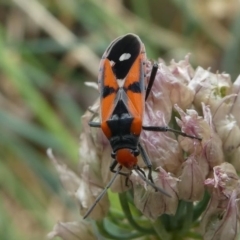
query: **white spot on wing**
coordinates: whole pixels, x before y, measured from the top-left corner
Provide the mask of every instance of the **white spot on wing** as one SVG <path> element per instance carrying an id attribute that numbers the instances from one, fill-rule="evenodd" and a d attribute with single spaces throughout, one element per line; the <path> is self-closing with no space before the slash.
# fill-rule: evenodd
<path id="1" fill-rule="evenodd" d="M 120 56 L 119 61 L 121 61 L 128 60 L 131 56 L 131 54 L 129 53 L 124 53 Z"/>
<path id="2" fill-rule="evenodd" d="M 117 82 L 119 87 L 123 87 L 124 83 L 125 83 L 125 79 L 117 79 Z"/>

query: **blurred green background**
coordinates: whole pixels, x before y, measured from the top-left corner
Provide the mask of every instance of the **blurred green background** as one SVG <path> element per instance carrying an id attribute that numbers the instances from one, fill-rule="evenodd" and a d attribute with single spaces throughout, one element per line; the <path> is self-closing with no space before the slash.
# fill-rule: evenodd
<path id="1" fill-rule="evenodd" d="M 201 66 L 205 68 L 211 67 L 213 72 L 222 71 L 231 73 L 233 82 L 240 72 L 240 0 L 127 0 L 123 1 L 111 0 L 1 0 L 0 5 L 0 240 L 7 240 L 42 240 L 58 220 L 65 221 L 77 220 L 79 216 L 75 206 L 61 187 L 57 174 L 46 155 L 46 148 L 53 148 L 54 153 L 70 166 L 75 167 L 78 162 L 78 145 L 81 128 L 81 116 L 88 106 L 92 104 L 98 95 L 97 91 L 84 85 L 85 81 L 97 81 L 99 59 L 111 41 L 120 35 L 130 32 L 138 34 L 146 46 L 148 57 L 156 60 L 161 56 L 167 63 L 173 58 L 177 60 L 183 59 L 188 52 L 192 53 L 190 60 L 194 67 Z"/>

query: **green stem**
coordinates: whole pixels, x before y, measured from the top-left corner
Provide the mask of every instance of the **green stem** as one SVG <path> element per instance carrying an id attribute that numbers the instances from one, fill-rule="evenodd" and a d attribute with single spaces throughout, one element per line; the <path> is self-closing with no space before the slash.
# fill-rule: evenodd
<path id="1" fill-rule="evenodd" d="M 166 230 L 159 217 L 155 222 L 152 223 L 152 225 L 156 233 L 160 240 L 171 240 L 172 238 L 172 237 Z"/>
<path id="2" fill-rule="evenodd" d="M 210 197 L 209 193 L 206 190 L 204 196 L 204 197 L 202 201 L 197 204 L 194 208 L 193 215 L 193 222 L 194 222 L 199 218 L 202 213 L 206 208 L 209 201 Z"/>
<path id="3" fill-rule="evenodd" d="M 183 235 L 187 233 L 190 229 L 192 224 L 193 214 L 193 203 L 191 202 L 186 202 L 186 210 L 184 216 L 182 216 L 181 223 L 182 221 L 182 226 L 180 231 L 180 235 Z"/>
<path id="4" fill-rule="evenodd" d="M 122 207 L 122 209 L 129 223 L 131 224 L 134 229 L 144 234 L 144 235 L 149 234 L 155 234 L 155 232 L 151 229 L 146 228 L 142 227 L 136 223 L 133 217 L 132 216 L 128 203 L 127 198 L 125 193 L 119 193 L 119 197 L 120 203 Z"/>
<path id="5" fill-rule="evenodd" d="M 122 213 L 121 215 L 119 214 L 112 213 L 112 212 L 111 210 L 108 214 L 108 219 L 113 223 L 116 225 L 118 225 L 120 227 L 127 229 L 129 229 L 129 224 L 127 222 L 123 221 L 125 218 L 125 217 Z"/>
<path id="6" fill-rule="evenodd" d="M 126 234 L 122 233 L 119 235 L 111 233 L 110 230 L 105 227 L 103 222 L 101 221 L 100 221 L 96 223 L 100 232 L 103 236 L 103 237 L 111 239 L 120 240 L 133 239 L 141 237 L 141 234 L 137 233 Z"/>

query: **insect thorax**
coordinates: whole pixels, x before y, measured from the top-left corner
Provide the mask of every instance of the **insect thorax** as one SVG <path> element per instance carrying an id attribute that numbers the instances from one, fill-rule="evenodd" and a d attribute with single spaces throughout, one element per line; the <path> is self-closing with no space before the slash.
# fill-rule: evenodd
<path id="1" fill-rule="evenodd" d="M 117 105 L 111 117 L 107 122 L 108 127 L 111 131 L 111 136 L 109 140 L 113 150 L 113 152 L 115 152 L 119 149 L 126 148 L 134 150 L 138 149 L 137 148 L 139 139 L 139 135 L 135 135 L 135 134 L 131 132 L 131 130 L 134 118 L 130 115 L 128 111 L 125 107 L 123 102 L 120 100 Z"/>

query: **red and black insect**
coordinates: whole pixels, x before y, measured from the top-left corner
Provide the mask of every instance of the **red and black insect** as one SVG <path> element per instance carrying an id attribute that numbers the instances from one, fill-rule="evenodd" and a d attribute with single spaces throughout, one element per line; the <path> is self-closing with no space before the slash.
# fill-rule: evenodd
<path id="1" fill-rule="evenodd" d="M 144 45 L 138 36 L 133 34 L 127 34 L 116 39 L 109 45 L 102 58 L 100 65 L 99 79 L 98 80 L 100 95 L 100 122 L 89 121 L 89 126 L 101 128 L 111 144 L 113 161 L 110 167 L 111 171 L 116 173 L 104 190 L 96 200 L 93 206 L 87 212 L 83 218 L 86 218 L 114 181 L 118 174 L 124 175 L 128 178 L 129 174 L 121 171 L 123 166 L 131 170 L 135 170 L 141 178 L 158 191 L 168 196 L 168 193 L 154 185 L 152 177 L 152 164 L 146 152 L 139 141 L 140 135 L 142 130 L 149 131 L 160 131 L 162 132 L 171 131 L 187 137 L 199 139 L 198 137 L 186 135 L 185 133 L 172 129 L 167 126 L 143 126 L 142 123 L 144 111 L 144 106 L 152 87 L 158 68 L 157 64 L 153 65 L 147 87 L 146 84 L 146 72 L 145 68 L 146 60 L 146 54 Z M 137 164 L 138 160 L 137 157 L 140 153 L 144 162 L 149 170 L 147 179 L 143 170 L 141 170 Z M 119 165 L 117 170 L 114 169 Z"/>

